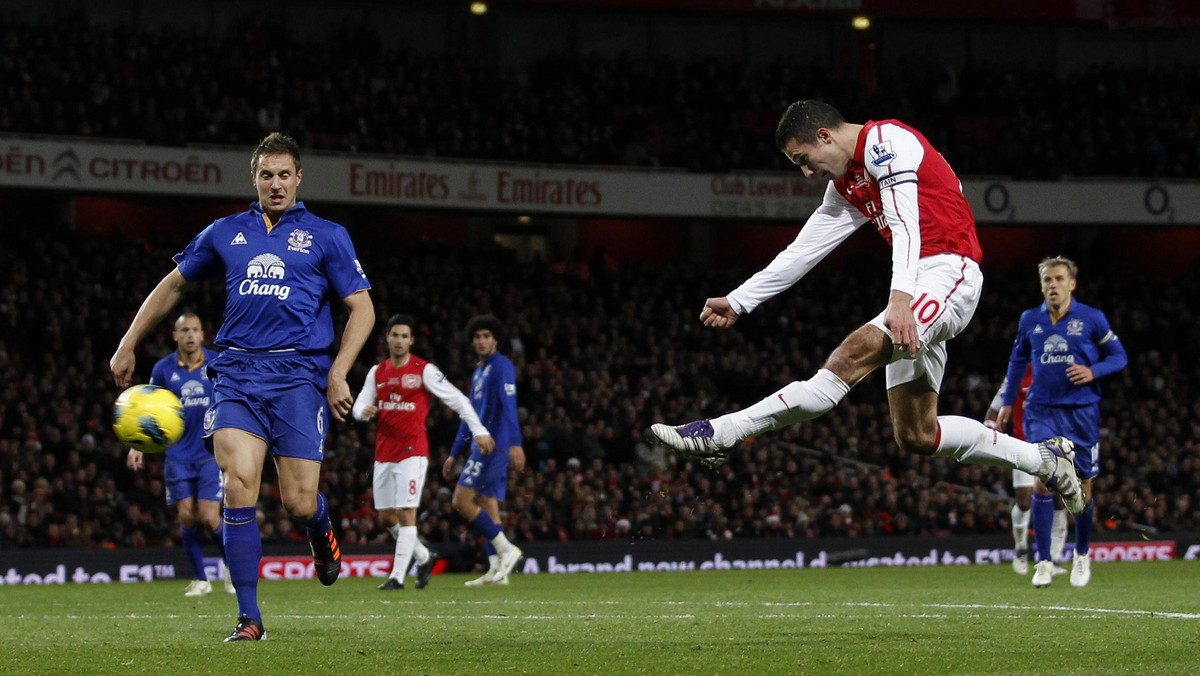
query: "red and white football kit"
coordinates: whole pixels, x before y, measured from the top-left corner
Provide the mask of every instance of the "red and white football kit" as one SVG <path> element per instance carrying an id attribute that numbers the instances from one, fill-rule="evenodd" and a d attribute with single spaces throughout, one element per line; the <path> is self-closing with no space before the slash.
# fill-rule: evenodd
<path id="1" fill-rule="evenodd" d="M 429 453 L 426 426 L 430 394 L 434 395 L 458 414 L 476 437 L 489 435 L 467 397 L 444 377 L 440 369 L 411 353 L 404 365 L 394 366 L 390 358 L 372 367 L 354 404 L 352 415 L 361 421 L 368 406 L 377 406 L 377 420 L 374 495 L 376 509 L 414 508 L 418 506 L 428 466 Z"/>
<path id="2" fill-rule="evenodd" d="M 889 388 L 925 377 L 935 391 L 940 389 L 946 359 L 945 341 L 959 334 L 971 320 L 982 290 L 982 276 L 978 264 L 982 257 L 971 209 L 962 193 L 960 181 L 946 161 L 919 132 L 893 119 L 864 123 L 846 175 L 828 185 L 821 205 L 809 218 L 794 241 L 765 268 L 726 296 L 738 315 L 752 312 L 761 303 L 792 286 L 863 224 L 869 222 L 892 247 L 891 288 L 911 295 L 921 346 L 914 354 L 895 352 L 885 374 Z M 892 333 L 883 323 L 884 311 L 869 322 L 891 337 Z"/>

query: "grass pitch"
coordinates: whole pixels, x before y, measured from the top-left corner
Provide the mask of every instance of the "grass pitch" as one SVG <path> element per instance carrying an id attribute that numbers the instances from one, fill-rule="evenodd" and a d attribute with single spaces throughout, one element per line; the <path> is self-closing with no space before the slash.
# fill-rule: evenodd
<path id="1" fill-rule="evenodd" d="M 1007 566 L 726 571 L 515 576 L 508 587 L 464 588 L 465 575 L 436 576 L 425 591 L 377 592 L 378 579 L 347 578 L 326 589 L 313 580 L 261 583 L 260 594 L 268 640 L 262 643 L 222 644 L 235 622 L 236 602 L 216 585 L 212 596 L 192 600 L 182 596 L 186 581 L 39 587 L 0 587 L 0 673 L 429 674 L 831 674 L 1194 673 L 1200 663 L 1200 566 L 1193 562 L 1093 564 L 1092 586 L 1077 590 L 1062 576 L 1048 589 L 1035 589 Z"/>

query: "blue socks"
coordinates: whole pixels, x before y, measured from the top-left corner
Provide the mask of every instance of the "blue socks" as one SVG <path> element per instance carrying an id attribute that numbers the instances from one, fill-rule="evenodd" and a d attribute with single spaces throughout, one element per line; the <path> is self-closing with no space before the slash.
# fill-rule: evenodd
<path id="1" fill-rule="evenodd" d="M 262 543 L 256 518 L 256 506 L 237 508 L 224 507 L 223 511 L 224 517 L 223 538 L 229 575 L 235 589 L 239 608 L 239 615 L 245 615 L 252 619 L 261 621 L 261 613 L 258 606 L 257 590 L 259 567 L 262 557 Z"/>
<path id="2" fill-rule="evenodd" d="M 500 534 L 502 529 L 494 522 L 486 510 L 480 509 L 478 515 L 473 519 L 472 524 L 473 527 L 484 534 L 489 542 L 490 548 L 490 542 L 496 535 Z"/>
<path id="3" fill-rule="evenodd" d="M 1051 535 L 1054 511 L 1054 495 L 1035 493 L 1033 497 L 1031 513 L 1031 520 L 1035 535 L 1035 541 L 1038 561 L 1051 561 Z"/>
<path id="4" fill-rule="evenodd" d="M 1076 536 L 1076 541 L 1075 550 L 1077 554 L 1083 555 L 1089 553 L 1090 541 L 1094 525 L 1094 515 L 1095 503 L 1094 499 L 1090 499 L 1087 504 L 1084 512 L 1075 517 Z"/>
<path id="5" fill-rule="evenodd" d="M 201 526 L 197 525 L 186 527 L 180 525 L 183 547 L 190 566 L 192 570 L 194 579 L 202 581 L 208 580 L 204 570 L 203 559 L 203 535 Z"/>
<path id="6" fill-rule="evenodd" d="M 316 511 L 313 515 L 305 524 L 308 535 L 310 539 L 318 539 L 331 529 L 331 524 L 329 518 L 328 502 L 326 496 L 318 490 L 316 496 L 317 506 Z"/>

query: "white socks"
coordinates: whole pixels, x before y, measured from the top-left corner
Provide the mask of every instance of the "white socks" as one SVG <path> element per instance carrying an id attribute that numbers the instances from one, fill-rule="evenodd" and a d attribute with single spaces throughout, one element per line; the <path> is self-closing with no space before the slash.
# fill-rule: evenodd
<path id="1" fill-rule="evenodd" d="M 499 555 L 497 554 L 488 555 L 489 565 L 488 573 L 493 573 L 499 569 Z"/>
<path id="2" fill-rule="evenodd" d="M 979 421 L 960 416 L 938 416 L 941 433 L 940 442 L 934 456 L 953 457 L 964 463 L 990 465 L 1018 469 L 1036 475 L 1042 464 L 1042 456 L 1037 446 L 988 428 Z"/>
<path id="3" fill-rule="evenodd" d="M 1011 512 L 1015 550 L 1028 550 L 1028 538 L 1029 526 L 1031 515 L 1031 510 L 1022 510 L 1018 505 L 1014 503 Z"/>
<path id="4" fill-rule="evenodd" d="M 413 526 L 401 526 L 397 525 L 389 529 L 396 541 L 393 569 L 389 576 L 401 580 L 408 574 L 415 547 L 417 543 L 417 528 Z"/>
<path id="5" fill-rule="evenodd" d="M 832 409 L 849 391 L 850 387 L 831 371 L 821 368 L 810 380 L 793 382 L 761 401 L 740 411 L 710 420 L 714 430 L 714 440 L 726 448 L 743 439 L 768 431 L 818 417 Z"/>
<path id="6" fill-rule="evenodd" d="M 502 531 L 490 540 L 493 546 L 499 554 L 504 554 L 514 549 L 514 547 Z"/>
<path id="7" fill-rule="evenodd" d="M 1066 539 L 1068 523 L 1067 513 L 1065 509 L 1055 509 L 1053 519 L 1051 533 L 1051 559 L 1055 562 L 1060 562 L 1063 558 L 1063 551 Z"/>
<path id="8" fill-rule="evenodd" d="M 418 565 L 424 565 L 429 561 L 430 553 L 427 547 L 421 542 L 419 538 L 416 538 L 413 550 L 413 558 Z"/>

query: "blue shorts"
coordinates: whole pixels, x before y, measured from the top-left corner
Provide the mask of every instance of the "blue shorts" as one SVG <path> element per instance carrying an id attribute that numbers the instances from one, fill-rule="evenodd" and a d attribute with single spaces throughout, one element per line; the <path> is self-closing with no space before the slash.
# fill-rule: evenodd
<path id="1" fill-rule="evenodd" d="M 326 433 L 329 424 L 326 394 L 326 386 L 330 360 L 327 355 L 301 355 L 294 352 L 253 354 L 227 349 L 207 367 L 213 379 L 213 404 L 205 416 L 204 435 L 209 438 L 216 429 L 229 428 L 243 430 L 266 441 L 271 452 L 279 456 L 322 461 Z"/>
<path id="2" fill-rule="evenodd" d="M 474 490 L 477 494 L 503 501 L 506 495 L 509 456 L 508 453 L 497 450 L 486 456 L 476 450 L 470 455 L 458 480 L 458 485 Z"/>
<path id="3" fill-rule="evenodd" d="M 166 498 L 166 503 L 170 505 L 185 499 L 193 498 L 218 502 L 223 501 L 223 486 L 221 482 L 220 470 L 214 458 L 200 462 L 190 463 L 168 461 L 164 463 L 164 479 Z"/>
<path id="4" fill-rule="evenodd" d="M 1090 479 L 1098 475 L 1099 469 L 1100 408 L 1098 403 L 1074 407 L 1060 407 L 1036 405 L 1027 403 L 1024 410 L 1024 430 L 1027 441 L 1037 443 L 1058 436 L 1065 436 L 1075 444 L 1075 465 L 1080 479 Z"/>

